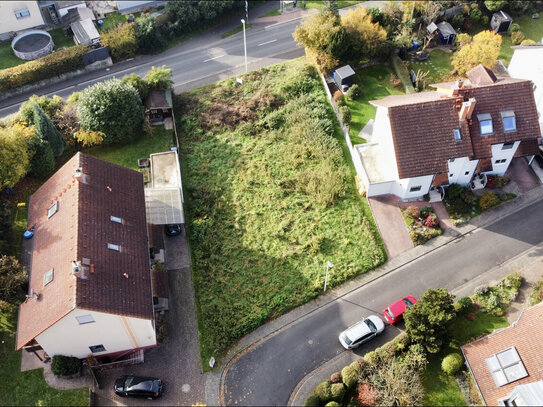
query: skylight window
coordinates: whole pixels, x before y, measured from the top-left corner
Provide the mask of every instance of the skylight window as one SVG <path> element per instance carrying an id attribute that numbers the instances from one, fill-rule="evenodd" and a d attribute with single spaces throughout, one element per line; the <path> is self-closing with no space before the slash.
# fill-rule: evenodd
<path id="1" fill-rule="evenodd" d="M 514 346 L 506 350 L 493 355 L 485 359 L 486 362 L 496 385 L 499 387 L 527 376 L 528 375 L 523 363 L 520 358 Z"/>
<path id="2" fill-rule="evenodd" d="M 122 224 L 122 218 L 114 216 L 110 216 L 110 220 L 113 222 L 119 223 Z"/>
<path id="3" fill-rule="evenodd" d="M 85 324 L 91 323 L 95 322 L 94 318 L 89 314 L 86 315 L 76 316 L 76 318 L 78 322 L 80 325 Z"/>
<path id="4" fill-rule="evenodd" d="M 109 249 L 117 251 L 120 251 L 120 246 L 115 244 L 110 243 L 109 242 L 107 246 L 108 248 Z"/>
<path id="5" fill-rule="evenodd" d="M 517 130 L 516 125 L 516 120 L 515 116 L 514 111 L 510 110 L 511 111 L 506 111 L 500 112 L 501 117 L 503 122 L 504 132 L 512 132 Z"/>
<path id="6" fill-rule="evenodd" d="M 486 135 L 491 135 L 493 132 L 493 125 L 491 115 L 488 113 L 483 113 L 485 114 L 481 114 L 477 115 L 479 121 L 480 127 L 480 131 L 481 135 L 485 136 Z"/>
<path id="7" fill-rule="evenodd" d="M 59 207 L 58 201 L 55 201 L 48 209 L 48 218 L 52 217 L 57 211 L 58 213 L 58 205 Z"/>
<path id="8" fill-rule="evenodd" d="M 52 269 L 45 273 L 44 277 L 44 281 L 43 283 L 44 287 L 52 281 L 53 281 L 54 275 L 54 269 Z"/>
<path id="9" fill-rule="evenodd" d="M 459 128 L 456 128 L 452 131 L 454 132 L 454 136 L 456 141 L 461 141 L 462 137 L 461 138 L 461 133 Z"/>

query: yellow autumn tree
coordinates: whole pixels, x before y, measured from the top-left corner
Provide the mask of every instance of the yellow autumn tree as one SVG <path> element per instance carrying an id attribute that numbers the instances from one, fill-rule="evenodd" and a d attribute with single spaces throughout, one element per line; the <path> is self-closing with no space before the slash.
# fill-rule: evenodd
<path id="1" fill-rule="evenodd" d="M 6 187 L 12 187 L 27 174 L 30 168 L 30 163 L 29 140 L 34 134 L 34 129 L 26 126 L 20 122 L 16 122 L 5 128 L 0 127 L 0 163 L 0 190 Z"/>
<path id="2" fill-rule="evenodd" d="M 480 64 L 482 64 L 490 69 L 496 64 L 500 52 L 502 40 L 501 36 L 491 31 L 483 31 L 474 36 L 471 42 L 464 41 L 465 44 L 454 54 L 451 64 L 458 75 L 464 75 L 468 71 Z"/>
<path id="3" fill-rule="evenodd" d="M 348 11 L 346 15 L 341 18 L 341 23 L 350 35 L 353 49 L 352 56 L 361 62 L 366 62 L 372 58 L 381 44 L 386 40 L 387 34 L 386 30 L 377 23 L 373 23 L 371 15 L 368 14 L 366 8 L 362 7 L 357 7 Z"/>

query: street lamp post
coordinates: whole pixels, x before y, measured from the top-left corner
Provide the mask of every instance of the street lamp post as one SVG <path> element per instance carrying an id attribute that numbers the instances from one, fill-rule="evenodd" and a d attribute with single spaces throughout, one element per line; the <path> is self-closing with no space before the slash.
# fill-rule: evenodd
<path id="1" fill-rule="evenodd" d="M 325 275 L 324 292 L 325 292 L 327 287 L 327 283 L 329 271 L 329 269 L 334 267 L 334 264 L 329 261 L 327 261 L 326 273 Z"/>
<path id="2" fill-rule="evenodd" d="M 241 20 L 243 27 L 244 45 L 245 63 L 245 70 L 246 74 L 248 72 L 247 57 L 246 37 L 245 28 L 245 23 L 246 23 L 245 19 L 241 19 Z"/>

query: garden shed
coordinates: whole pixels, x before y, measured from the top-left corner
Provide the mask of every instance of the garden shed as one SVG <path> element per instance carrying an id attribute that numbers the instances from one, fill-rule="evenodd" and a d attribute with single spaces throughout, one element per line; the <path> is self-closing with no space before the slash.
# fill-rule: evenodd
<path id="1" fill-rule="evenodd" d="M 334 81 L 340 90 L 344 91 L 345 90 L 354 83 L 355 75 L 355 71 L 349 66 L 351 65 L 347 65 L 342 67 L 335 70 L 333 74 Z"/>
<path id="2" fill-rule="evenodd" d="M 151 123 L 159 124 L 163 122 L 164 118 L 168 117 L 172 117 L 172 111 L 173 107 L 172 98 L 172 94 L 171 90 L 155 90 L 151 91 L 145 103 L 145 109 L 146 113 L 149 117 Z"/>
<path id="3" fill-rule="evenodd" d="M 439 23 L 438 22 L 437 26 L 439 41 L 441 45 L 451 45 L 455 43 L 456 36 L 457 34 L 453 27 L 447 21 L 443 21 Z"/>
<path id="4" fill-rule="evenodd" d="M 72 30 L 76 43 L 81 45 L 88 46 L 99 44 L 100 40 L 100 36 L 92 20 L 90 18 L 83 20 L 74 22 L 70 25 L 70 29 Z"/>
<path id="5" fill-rule="evenodd" d="M 503 33 L 508 31 L 511 24 L 512 24 L 513 20 L 508 14 L 503 11 L 500 11 L 493 14 L 490 23 L 492 30 L 496 33 Z"/>

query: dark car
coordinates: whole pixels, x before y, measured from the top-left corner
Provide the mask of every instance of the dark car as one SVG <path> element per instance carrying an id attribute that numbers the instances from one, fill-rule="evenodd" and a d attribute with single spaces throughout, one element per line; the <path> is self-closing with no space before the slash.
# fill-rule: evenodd
<path id="1" fill-rule="evenodd" d="M 169 224 L 171 225 L 166 225 L 165 230 L 166 235 L 169 236 L 176 236 L 182 234 L 183 230 L 182 226 L 179 224 Z"/>
<path id="2" fill-rule="evenodd" d="M 131 376 L 123 376 L 116 379 L 114 386 L 114 390 L 116 394 L 122 397 L 128 396 L 143 397 L 154 399 L 162 395 L 163 389 L 163 384 L 161 379 L 151 377 Z"/>
<path id="3" fill-rule="evenodd" d="M 539 166 L 539 167 L 543 169 L 543 152 L 540 146 L 538 154 L 535 155 L 535 159 Z"/>

